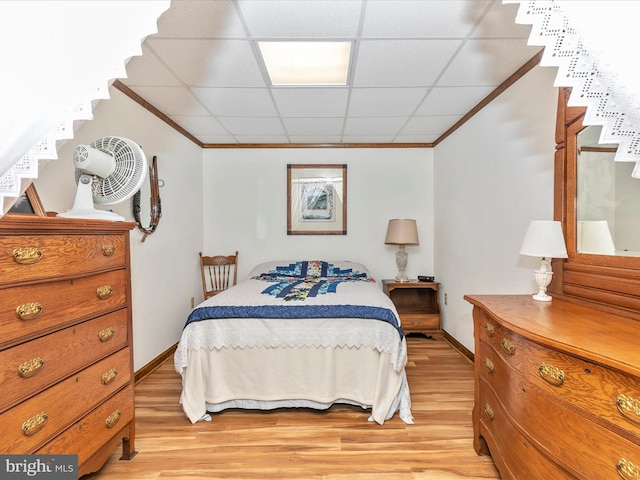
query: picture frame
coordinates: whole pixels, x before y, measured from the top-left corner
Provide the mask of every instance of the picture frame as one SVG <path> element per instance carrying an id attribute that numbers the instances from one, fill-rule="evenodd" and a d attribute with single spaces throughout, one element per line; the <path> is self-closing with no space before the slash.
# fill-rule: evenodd
<path id="1" fill-rule="evenodd" d="M 33 183 L 31 183 L 10 209 L 7 213 L 7 215 L 34 215 L 42 217 L 46 217 L 47 215 L 39 196 Z"/>
<path id="2" fill-rule="evenodd" d="M 322 164 L 287 164 L 287 235 L 347 235 L 347 164 L 326 165 Z"/>

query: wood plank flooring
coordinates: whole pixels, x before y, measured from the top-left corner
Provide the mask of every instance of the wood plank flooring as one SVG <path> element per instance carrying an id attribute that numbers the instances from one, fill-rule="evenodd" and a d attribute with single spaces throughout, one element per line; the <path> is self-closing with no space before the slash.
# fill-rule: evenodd
<path id="1" fill-rule="evenodd" d="M 231 410 L 213 415 L 213 421 L 190 424 L 178 403 L 181 389 L 180 376 L 174 371 L 172 358 L 136 385 L 136 448 L 139 454 L 130 461 L 120 461 L 121 448 L 117 449 L 99 472 L 85 478 L 104 480 L 207 479 L 315 479 L 336 480 L 359 479 L 385 480 L 406 479 L 477 479 L 500 478 L 490 457 L 477 456 L 472 446 L 473 364 L 445 341 L 409 336 L 407 373 L 411 394 L 415 425 L 407 425 L 396 416 L 381 426 L 367 421 L 368 413 L 357 407 L 335 406 L 325 412 L 302 409 L 284 409 L 267 412 Z"/>

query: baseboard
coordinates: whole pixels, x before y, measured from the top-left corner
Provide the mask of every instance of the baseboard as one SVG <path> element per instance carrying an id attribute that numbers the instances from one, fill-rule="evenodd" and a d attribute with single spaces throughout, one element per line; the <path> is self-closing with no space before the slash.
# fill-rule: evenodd
<path id="1" fill-rule="evenodd" d="M 474 363 L 474 353 L 470 351 L 447 332 L 443 330 L 443 338 L 447 341 L 457 350 L 465 357 Z"/>
<path id="2" fill-rule="evenodd" d="M 169 358 L 173 355 L 176 349 L 178 344 L 176 343 L 162 353 L 140 369 L 134 373 L 134 380 L 135 384 L 151 373 Z"/>

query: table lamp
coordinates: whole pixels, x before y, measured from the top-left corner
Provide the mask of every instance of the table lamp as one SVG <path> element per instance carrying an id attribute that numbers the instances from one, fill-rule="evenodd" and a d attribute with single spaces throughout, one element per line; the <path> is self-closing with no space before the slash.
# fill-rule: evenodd
<path id="1" fill-rule="evenodd" d="M 405 245 L 419 245 L 419 243 L 416 220 L 410 219 L 390 219 L 388 226 L 385 240 L 385 244 L 398 245 L 399 249 L 396 255 L 396 262 L 399 274 L 395 277 L 395 281 L 404 282 L 410 281 L 405 272 L 408 260 L 408 254 L 405 250 Z"/>
<path id="2" fill-rule="evenodd" d="M 533 299 L 540 301 L 551 301 L 552 297 L 546 293 L 547 287 L 551 281 L 553 273 L 550 260 L 553 258 L 567 258 L 567 253 L 562 230 L 561 225 L 559 221 L 546 221 L 532 220 L 529 225 L 520 250 L 520 254 L 530 256 L 539 257 L 540 261 L 538 269 L 534 271 L 537 284 L 539 289 L 537 293 L 533 295 Z"/>

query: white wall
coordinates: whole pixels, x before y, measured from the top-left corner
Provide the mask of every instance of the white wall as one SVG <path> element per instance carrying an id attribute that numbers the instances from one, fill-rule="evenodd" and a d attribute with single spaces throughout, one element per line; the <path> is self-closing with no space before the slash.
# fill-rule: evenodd
<path id="1" fill-rule="evenodd" d="M 463 299 L 464 294 L 492 294 L 531 293 L 536 291 L 533 273 L 538 259 L 520 256 L 518 252 L 529 221 L 533 219 L 553 220 L 554 138 L 557 103 L 557 89 L 552 86 L 557 69 L 538 66 L 486 107 L 435 149 L 435 262 L 437 279 L 442 283 L 443 328 L 472 352 L 473 346 L 472 306 Z M 449 299 L 446 306 L 443 300 L 445 293 Z"/>
<path id="2" fill-rule="evenodd" d="M 227 149 L 205 150 L 203 156 L 204 212 L 204 248 L 207 253 L 227 254 L 239 250 L 239 278 L 244 278 L 251 268 L 262 261 L 294 259 L 354 260 L 365 264 L 376 279 L 392 278 L 396 275 L 395 254 L 397 247 L 385 245 L 384 241 L 388 220 L 392 218 L 413 218 L 417 220 L 420 245 L 406 247 L 409 254 L 407 274 L 414 279 L 418 274 L 433 274 L 433 149 L 280 149 L 265 149 Z M 347 235 L 286 235 L 286 165 L 304 163 L 347 164 Z"/>
<path id="3" fill-rule="evenodd" d="M 94 110 L 94 119 L 83 123 L 74 136 L 59 150 L 59 159 L 46 165 L 40 176 L 34 183 L 46 210 L 59 212 L 71 207 L 76 190 L 72 154 L 76 146 L 106 136 L 124 136 L 141 145 L 147 157 L 158 156 L 159 177 L 166 182 L 160 191 L 162 203 L 162 216 L 157 231 L 141 243 L 142 233 L 136 229 L 131 232 L 131 249 L 134 361 L 134 367 L 137 371 L 177 341 L 190 309 L 190 300 L 201 292 L 197 253 L 202 247 L 202 184 L 200 180 L 202 154 L 200 148 L 114 88 L 110 90 L 111 99 L 101 101 Z M 112 208 L 132 222 L 132 201 L 128 200 Z"/>

